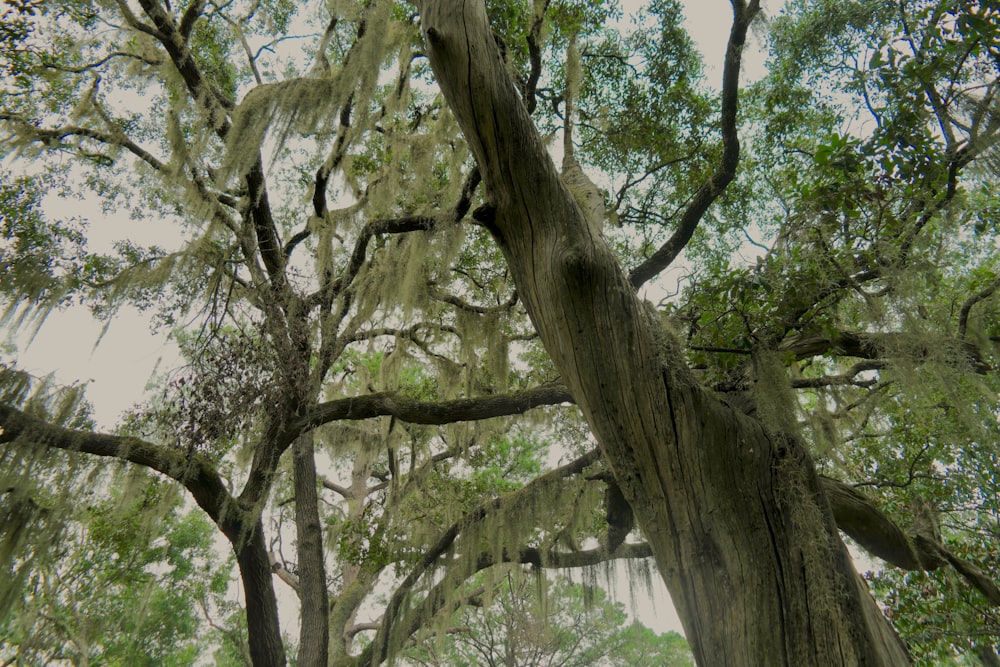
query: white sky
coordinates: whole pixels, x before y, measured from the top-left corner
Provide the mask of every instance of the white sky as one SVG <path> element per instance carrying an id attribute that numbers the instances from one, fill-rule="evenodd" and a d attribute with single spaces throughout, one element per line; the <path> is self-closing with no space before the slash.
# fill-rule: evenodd
<path id="1" fill-rule="evenodd" d="M 76 308 L 65 312 L 53 313 L 30 343 L 22 336 L 12 341 L 19 348 L 15 356 L 20 368 L 39 376 L 54 373 L 60 383 L 88 382 L 87 396 L 94 406 L 96 420 L 101 428 L 110 429 L 125 411 L 144 399 L 147 383 L 159 364 L 167 371 L 174 366 L 176 357 L 173 345 L 163 337 L 152 335 L 143 314 L 125 310 L 111 325 L 102 337 L 103 325 L 93 320 L 85 309 Z M 687 0 L 687 19 L 689 31 L 701 49 L 706 63 L 708 82 L 716 88 L 720 86 L 725 45 L 732 15 L 728 0 Z M 658 632 L 681 629 L 662 580 L 654 576 L 652 596 L 659 601 L 655 606 L 641 591 L 636 591 L 637 614 L 642 622 Z M 126 219 L 107 218 L 96 205 L 81 207 L 81 202 L 64 202 L 73 210 L 51 210 L 47 213 L 53 218 L 84 215 L 92 219 L 91 229 L 119 228 L 128 224 L 129 234 L 139 230 L 145 237 L 151 228 Z M 744 55 L 745 72 L 755 79 L 762 71 L 763 55 L 752 34 Z M 613 584 L 612 596 L 631 608 L 629 581 L 624 568 L 619 568 L 619 574 Z M 627 0 L 623 4 L 628 9 L 637 3 Z"/>

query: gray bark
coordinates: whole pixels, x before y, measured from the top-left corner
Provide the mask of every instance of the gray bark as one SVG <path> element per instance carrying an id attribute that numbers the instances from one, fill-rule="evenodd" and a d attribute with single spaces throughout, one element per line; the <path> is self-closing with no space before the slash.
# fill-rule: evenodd
<path id="1" fill-rule="evenodd" d="M 900 665 L 910 661 L 905 650 L 853 569 L 809 457 L 798 443 L 767 433 L 762 426 L 709 395 L 691 379 L 676 343 L 647 316 L 630 282 L 603 241 L 591 231 L 579 207 L 564 186 L 505 69 L 489 29 L 482 0 L 460 3 L 426 0 L 420 4 L 422 26 L 435 75 L 481 169 L 491 208 L 481 219 L 487 221 L 508 262 L 519 292 L 542 340 L 593 431 L 623 493 L 633 507 L 682 620 L 698 662 L 707 665 Z"/>
<path id="2" fill-rule="evenodd" d="M 314 432 L 310 431 L 296 439 L 293 448 L 293 460 L 295 501 L 295 515 L 301 608 L 300 643 L 297 664 L 302 667 L 327 667 L 329 639 L 328 613 L 329 603 L 323 547 L 323 537 L 318 508 L 317 478 L 314 449 Z"/>

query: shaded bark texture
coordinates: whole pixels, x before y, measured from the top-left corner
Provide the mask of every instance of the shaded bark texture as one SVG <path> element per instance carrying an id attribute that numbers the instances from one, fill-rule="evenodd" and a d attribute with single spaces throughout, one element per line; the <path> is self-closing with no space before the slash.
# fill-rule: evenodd
<path id="1" fill-rule="evenodd" d="M 808 454 L 796 441 L 774 434 L 706 392 L 689 375 L 678 344 L 650 316 L 605 242 L 589 227 L 581 210 L 564 186 L 502 62 L 490 29 L 482 0 L 455 2 L 428 0 L 420 3 L 422 27 L 435 75 L 462 128 L 483 175 L 490 210 L 477 217 L 486 222 L 505 255 L 526 308 L 571 393 L 592 428 L 622 492 L 633 507 L 682 620 L 698 662 L 707 665 L 895 665 L 908 663 L 907 653 L 852 567 Z"/>

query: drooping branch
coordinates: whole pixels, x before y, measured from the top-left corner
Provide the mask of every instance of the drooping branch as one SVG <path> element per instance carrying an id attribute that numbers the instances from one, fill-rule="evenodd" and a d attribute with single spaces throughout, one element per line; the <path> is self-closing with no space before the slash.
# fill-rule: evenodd
<path id="1" fill-rule="evenodd" d="M 499 557 L 491 552 L 484 552 L 474 561 L 475 565 L 465 577 L 447 576 L 429 590 L 419 605 L 407 612 L 404 617 L 398 620 L 395 630 L 402 637 L 409 637 L 426 624 L 426 619 L 430 618 L 453 603 L 455 588 L 471 575 L 493 566 L 505 563 L 527 565 L 537 568 L 562 570 L 566 569 L 591 567 L 614 560 L 646 559 L 652 557 L 652 551 L 647 543 L 622 545 L 612 554 L 602 547 L 584 551 L 560 552 L 553 550 L 543 551 L 536 548 L 528 548 L 515 552 L 504 551 Z M 374 653 L 376 645 L 373 641 L 358 658 L 355 667 L 367 667 L 378 664 L 385 658 Z M 376 630 L 377 639 L 384 627 L 384 619 L 382 624 L 371 624 L 360 630 Z"/>
<path id="2" fill-rule="evenodd" d="M 739 75 L 743 50 L 749 26 L 759 10 L 759 0 L 753 0 L 748 4 L 741 0 L 733 0 L 734 19 L 726 49 L 721 98 L 720 128 L 723 142 L 723 151 L 720 161 L 713 174 L 698 189 L 682 214 L 677 228 L 669 240 L 645 261 L 631 271 L 629 277 L 632 284 L 637 289 L 669 266 L 689 242 L 707 210 L 722 193 L 735 176 L 739 161 L 740 147 L 737 131 Z"/>
<path id="3" fill-rule="evenodd" d="M 388 656 L 392 636 L 409 636 L 420 625 L 420 619 L 428 616 L 404 608 L 411 594 L 423 576 L 437 566 L 441 559 L 453 550 L 458 539 L 490 517 L 542 492 L 549 487 L 582 472 L 589 466 L 600 460 L 600 450 L 594 449 L 575 460 L 538 477 L 521 489 L 481 504 L 449 527 L 427 551 L 397 588 L 389 602 L 380 627 L 372 643 L 363 653 L 359 665 L 377 664 Z M 434 587 L 419 607 L 426 610 L 430 604 L 431 613 L 445 603 L 451 590 L 477 571 L 501 561 L 491 561 L 491 557 L 480 554 L 462 567 L 449 567 L 444 580 Z"/>
<path id="4" fill-rule="evenodd" d="M 931 509 L 922 505 L 916 506 L 914 521 L 909 533 L 902 529 L 881 511 L 867 498 L 845 483 L 821 476 L 821 484 L 829 502 L 838 527 L 856 541 L 870 553 L 897 567 L 908 570 L 934 570 L 949 564 L 986 597 L 990 604 L 1000 607 L 1000 588 L 977 567 L 953 554 L 942 544 Z"/>
<path id="5" fill-rule="evenodd" d="M 228 523 L 240 521 L 233 510 L 232 499 L 211 462 L 200 454 L 181 451 L 158 445 L 136 438 L 69 429 L 53 425 L 39 418 L 27 414 L 9 405 L 0 404 L 0 444 L 29 447 L 44 447 L 122 460 L 145 467 L 171 478 L 185 486 L 209 517 L 221 526 L 225 524 L 238 532 L 242 527 Z"/>
<path id="6" fill-rule="evenodd" d="M 217 525 L 230 542 L 235 552 L 247 600 L 247 619 L 250 650 L 254 664 L 280 667 L 286 663 L 277 614 L 277 605 L 261 522 L 249 519 L 229 493 L 211 462 L 202 455 L 159 446 L 134 437 L 118 436 L 64 428 L 50 424 L 6 404 L 0 404 L 0 444 L 29 448 L 44 447 L 116 459 L 140 465 L 165 475 L 181 483 L 192 495 L 198 504 Z"/>

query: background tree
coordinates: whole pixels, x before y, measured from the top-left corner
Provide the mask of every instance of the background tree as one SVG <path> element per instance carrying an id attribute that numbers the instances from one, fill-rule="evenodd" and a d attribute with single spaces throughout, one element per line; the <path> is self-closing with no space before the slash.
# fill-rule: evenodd
<path id="1" fill-rule="evenodd" d="M 676 1 L 652 1 L 633 28 L 617 30 L 618 7 L 600 2 L 401 3 L 381 0 L 300 8 L 287 2 L 173 5 L 144 0 L 137 3 L 4 4 L 2 150 L 23 172 L 3 188 L 6 323 L 38 324 L 54 309 L 79 301 L 107 319 L 125 305 L 148 309 L 155 324 L 177 329 L 186 365 L 167 376 L 162 396 L 115 436 L 35 408 L 17 380 L 0 405 L 5 503 L 52 488 L 68 499 L 85 490 L 71 476 L 78 459 L 110 457 L 154 470 L 181 484 L 232 545 L 246 599 L 248 652 L 255 665 L 286 663 L 273 579 L 292 584 L 301 605 L 297 664 L 377 664 L 461 603 L 471 576 L 506 563 L 561 569 L 650 554 L 672 594 L 697 660 L 706 664 L 898 664 L 949 651 L 992 656 L 995 634 L 968 631 L 977 614 L 1000 603 L 993 540 L 996 526 L 994 341 L 999 14 L 977 3 L 792 2 L 767 25 L 772 47 L 769 77 L 740 92 L 740 58 L 760 3 L 735 0 L 720 92 L 706 88 Z M 949 630 L 925 636 L 900 622 L 912 654 L 885 619 L 851 564 L 837 527 L 894 568 L 940 574 L 953 584 L 927 587 L 921 610 L 947 595 Z M 86 194 L 100 196 L 106 208 L 177 229 L 170 243 L 144 243 L 133 228 L 108 245 L 82 220 L 50 220 L 45 201 Z M 8 539 L 21 572 L 44 567 L 54 537 Z M 873 587 L 899 612 L 915 600 L 891 571 Z M 677 296 L 653 306 L 637 294 L 656 295 L 682 255 L 687 263 Z M 356 622 L 381 580 L 393 587 L 375 622 Z M 536 467 L 545 440 L 566 452 L 560 466 Z M 646 544 L 622 539 L 632 527 L 627 504 Z M 561 144 L 563 176 L 549 154 Z"/>
<path id="2" fill-rule="evenodd" d="M 468 605 L 457 611 L 447 634 L 420 642 L 417 647 L 406 651 L 403 659 L 419 665 L 446 665 L 456 667 L 471 665 L 498 667 L 504 665 L 536 666 L 541 665 L 585 666 L 600 665 L 650 665 L 677 666 L 694 664 L 684 638 L 673 631 L 659 635 L 638 623 L 625 624 L 626 616 L 622 605 L 610 602 L 602 589 L 574 583 L 558 578 L 544 585 L 544 595 L 537 596 L 538 580 L 532 575 L 513 570 L 486 589 L 478 605 Z"/>

